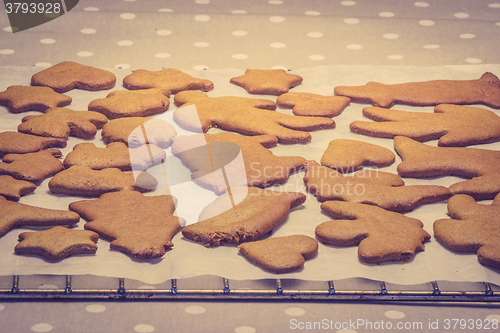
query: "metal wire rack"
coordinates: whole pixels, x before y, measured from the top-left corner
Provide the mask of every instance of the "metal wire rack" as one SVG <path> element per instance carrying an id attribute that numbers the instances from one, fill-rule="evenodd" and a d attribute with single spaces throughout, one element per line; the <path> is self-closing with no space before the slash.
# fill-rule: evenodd
<path id="1" fill-rule="evenodd" d="M 203 289 L 193 288 L 179 289 L 177 279 L 172 279 L 169 284 L 170 288 L 158 289 L 128 289 L 123 278 L 116 278 L 116 288 L 76 288 L 73 284 L 73 275 L 59 276 L 65 279 L 65 287 L 48 289 L 23 288 L 21 279 L 19 275 L 14 275 L 12 279 L 12 286 L 8 288 L 0 288 L 0 299 L 23 300 L 62 300 L 66 299 L 81 300 L 89 299 L 112 300 L 235 300 L 291 300 L 298 301 L 302 300 L 323 301 L 431 301 L 442 302 L 484 302 L 491 303 L 500 302 L 500 291 L 493 291 L 491 283 L 482 282 L 484 289 L 480 291 L 449 291 L 441 290 L 437 281 L 430 282 L 427 290 L 396 290 L 388 289 L 385 282 L 378 282 L 378 288 L 373 290 L 337 290 L 333 281 L 324 281 L 324 288 L 289 289 L 284 287 L 282 279 L 275 279 L 275 288 L 270 289 L 242 288 L 231 289 L 231 280 L 224 278 L 220 278 L 220 287 Z"/>

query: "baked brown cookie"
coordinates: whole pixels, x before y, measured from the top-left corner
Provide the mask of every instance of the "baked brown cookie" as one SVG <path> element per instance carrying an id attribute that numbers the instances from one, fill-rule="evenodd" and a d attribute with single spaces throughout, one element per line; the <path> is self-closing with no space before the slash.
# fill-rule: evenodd
<path id="1" fill-rule="evenodd" d="M 280 95 L 288 92 L 290 88 L 292 88 L 302 83 L 303 78 L 298 75 L 288 73 L 282 69 L 259 70 L 257 69 L 247 69 L 244 75 L 231 78 L 230 82 L 245 89 L 249 94 L 263 94 Z"/>
<path id="2" fill-rule="evenodd" d="M 135 148 L 147 144 L 155 145 L 161 148 L 167 148 L 172 144 L 173 140 L 177 133 L 174 127 L 167 122 L 157 118 L 139 117 L 129 117 L 125 118 L 120 118 L 111 120 L 103 126 L 101 133 L 103 139 L 106 144 L 113 142 L 122 142 L 131 148 Z"/>
<path id="3" fill-rule="evenodd" d="M 39 151 L 48 148 L 62 148 L 66 147 L 67 143 L 66 139 L 60 138 L 43 137 L 10 131 L 0 133 L 0 157 L 10 153 L 21 154 Z"/>
<path id="4" fill-rule="evenodd" d="M 237 188 L 231 188 L 232 195 L 227 192 L 220 196 L 203 210 L 200 215 L 199 222 L 187 226 L 182 229 L 182 233 L 185 238 L 202 243 L 207 247 L 252 241 L 261 237 L 280 224 L 288 215 L 291 209 L 300 205 L 305 202 L 306 196 L 302 193 L 267 190 L 249 187 L 246 197 L 234 207 L 226 205 L 232 202 L 231 195 L 236 196 Z"/>
<path id="5" fill-rule="evenodd" d="M 394 148 L 401 157 L 403 161 L 398 165 L 397 170 L 402 177 L 423 178 L 448 175 L 453 175 L 472 179 L 458 182 L 449 187 L 453 194 L 467 194 L 472 196 L 477 200 L 493 199 L 500 191 L 500 151 L 484 149 L 460 147 L 432 147 L 406 137 L 398 136 L 394 138 Z"/>
<path id="6" fill-rule="evenodd" d="M 9 86 L 6 91 L 0 93 L 0 104 L 5 106 L 13 113 L 19 113 L 27 111 L 39 111 L 43 112 L 49 108 L 62 107 L 71 104 L 72 100 L 70 96 L 65 95 L 55 92 L 51 87 L 33 86 Z"/>
<path id="7" fill-rule="evenodd" d="M 69 206 L 70 210 L 78 212 L 83 218 L 89 222 L 84 225 L 85 229 L 97 232 L 101 237 L 111 241 L 110 248 L 127 254 L 136 258 L 158 258 L 163 256 L 167 250 L 173 246 L 172 237 L 181 229 L 181 225 L 185 223 L 183 219 L 173 215 L 175 208 L 175 199 L 169 195 L 147 196 L 135 191 L 123 191 L 104 194 L 97 199 L 72 202 Z"/>
<path id="8" fill-rule="evenodd" d="M 368 102 L 379 107 L 388 108 L 395 104 L 401 104 L 419 106 L 434 106 L 440 104 L 457 104 L 461 105 L 482 104 L 496 109 L 500 109 L 500 80 L 493 74 L 488 72 L 482 75 L 480 79 L 472 80 L 436 80 L 421 82 L 414 82 L 390 85 L 374 82 L 369 82 L 363 86 L 338 86 L 334 88 L 335 95 L 346 96 L 357 102 Z"/>
<path id="9" fill-rule="evenodd" d="M 109 119 L 113 119 L 127 117 L 140 117 L 149 116 L 161 113 L 167 110 L 170 104 L 170 90 L 162 88 L 153 88 L 130 91 L 115 91 L 110 93 L 104 98 L 91 101 L 88 106 L 88 110 L 102 113 Z"/>
<path id="10" fill-rule="evenodd" d="M 305 117 L 288 115 L 274 111 L 277 107 L 274 102 L 264 99 L 255 99 L 230 96 L 210 98 L 205 93 L 194 91 L 185 91 L 177 94 L 174 99 L 175 103 L 180 107 L 173 112 L 174 120 L 185 129 L 197 132 L 205 132 L 214 127 L 246 135 L 272 135 L 278 137 L 279 143 L 303 143 L 311 141 L 311 134 L 306 131 L 334 128 L 336 123 L 330 118 L 318 117 Z"/>
<path id="11" fill-rule="evenodd" d="M 350 104 L 350 98 L 343 96 L 327 96 L 316 94 L 300 92 L 290 92 L 280 95 L 275 102 L 281 107 L 286 108 L 292 108 L 293 115 L 302 116 L 311 116 L 332 117 L 340 115 L 345 108 Z"/>
<path id="12" fill-rule="evenodd" d="M 149 71 L 141 69 L 133 71 L 134 72 L 123 79 L 123 84 L 125 88 L 134 90 L 138 89 L 161 88 L 168 89 L 173 95 L 184 90 L 197 90 L 208 91 L 213 90 L 214 86 L 212 81 L 204 79 L 199 79 L 194 77 L 179 70 L 171 68 L 167 68 L 159 71 Z"/>
<path id="13" fill-rule="evenodd" d="M 58 173 L 49 181 L 48 186 L 51 193 L 56 194 L 63 194 L 77 196 L 85 196 L 98 197 L 104 193 L 128 190 L 133 190 L 141 192 L 146 192 L 154 190 L 157 185 L 157 181 L 151 175 L 146 172 L 141 172 L 135 180 L 134 173 L 128 172 L 124 172 L 116 168 L 109 168 L 101 170 L 94 170 L 87 166 L 79 165 L 75 165 Z"/>
<path id="14" fill-rule="evenodd" d="M 35 191 L 37 186 L 31 182 L 27 181 L 21 180 L 16 179 L 8 175 L 0 175 L 0 196 L 2 196 L 9 200 L 14 201 L 19 201 L 20 197 L 26 195 Z"/>
<path id="15" fill-rule="evenodd" d="M 360 261 L 367 263 L 378 263 L 395 260 L 403 263 L 408 261 L 414 256 L 416 252 L 424 250 L 424 243 L 430 240 L 431 236 L 423 229 L 423 223 L 418 219 L 407 217 L 399 213 L 388 211 L 378 207 L 356 203 L 332 201 L 321 203 L 321 210 L 335 219 L 318 225 L 315 231 L 317 239 L 326 244 L 345 247 L 358 245 L 358 257 Z"/>
<path id="16" fill-rule="evenodd" d="M 101 113 L 90 111 L 76 111 L 66 108 L 53 108 L 46 110 L 45 114 L 27 116 L 22 119 L 22 123 L 18 127 L 18 131 L 22 133 L 48 137 L 62 138 L 67 139 L 70 135 L 76 137 L 87 139 L 93 138 L 96 134 L 98 129 L 102 128 L 109 120 Z"/>
<path id="17" fill-rule="evenodd" d="M 42 256 L 51 260 L 61 260 L 71 255 L 78 254 L 95 254 L 97 250 L 97 243 L 99 236 L 97 233 L 87 230 L 73 230 L 61 226 L 57 226 L 50 229 L 36 232 L 24 232 L 19 235 L 19 241 L 14 250 L 16 254 L 23 255 L 27 255 L 32 254 Z"/>
<path id="18" fill-rule="evenodd" d="M 302 169 L 307 162 L 304 158 L 296 156 L 275 156 L 268 148 L 276 146 L 279 140 L 275 137 L 270 135 L 261 135 L 249 137 L 231 133 L 224 132 L 215 134 L 200 134 L 176 137 L 172 146 L 172 153 L 180 158 L 185 165 L 192 171 L 192 178 L 202 186 L 210 189 L 219 195 L 226 191 L 227 179 L 231 180 L 232 185 L 263 187 L 285 183 L 288 179 L 289 175 Z M 233 160 L 228 160 L 229 150 L 234 150 L 233 158 L 241 154 L 243 160 L 242 163 L 229 163 Z M 216 143 L 232 143 L 237 146 L 230 148 Z M 213 172 L 221 168 L 225 169 L 221 172 Z"/>
<path id="19" fill-rule="evenodd" d="M 72 225 L 78 223 L 80 219 L 80 216 L 74 212 L 63 210 L 55 210 L 33 206 L 7 200 L 2 196 L 0 196 L 0 211 L 2 212 L 0 215 L 0 237 L 7 233 L 11 229 L 17 226 L 37 226 Z"/>
<path id="20" fill-rule="evenodd" d="M 116 78 L 114 74 L 106 70 L 84 65 L 69 61 L 65 61 L 41 71 L 33 75 L 31 79 L 31 86 L 47 86 L 51 88 L 56 92 L 63 93 L 73 89 L 79 89 L 93 91 L 104 90 L 112 88 L 115 84 Z"/>
<path id="21" fill-rule="evenodd" d="M 17 179 L 37 183 L 60 172 L 63 168 L 63 163 L 58 159 L 63 156 L 61 150 L 51 149 L 32 153 L 20 154 L 8 154 L 3 157 L 3 162 L 0 162 L 0 174 L 9 175 Z"/>
<path id="22" fill-rule="evenodd" d="M 400 111 L 374 107 L 363 108 L 363 115 L 377 122 L 355 121 L 349 125 L 352 132 L 375 137 L 392 138 L 396 136 L 405 136 L 421 142 L 439 139 L 438 146 L 465 146 L 495 142 L 500 140 L 500 117 L 493 112 L 482 108 L 447 104 L 440 104 L 434 108 L 434 113 Z"/>
<path id="23" fill-rule="evenodd" d="M 83 165 L 95 170 L 101 170 L 107 168 L 117 168 L 123 171 L 141 170 L 145 170 L 150 166 L 159 164 L 166 158 L 166 154 L 164 150 L 153 145 L 145 145 L 135 148 L 128 148 L 123 142 L 113 142 L 107 145 L 106 148 L 98 148 L 93 143 L 87 142 L 77 144 L 73 147 L 73 151 L 68 154 L 64 159 L 63 164 L 66 169 L 74 165 Z"/>
<path id="24" fill-rule="evenodd" d="M 238 247 L 239 252 L 249 260 L 265 270 L 275 273 L 287 273 L 300 270 L 303 268 L 306 259 L 309 259 L 315 256 L 318 250 L 318 242 L 309 236 L 301 235 L 293 235 L 291 236 L 279 237 L 240 244 Z"/>
<path id="25" fill-rule="evenodd" d="M 392 211 L 401 212 L 405 212 L 410 211 L 421 205 L 446 200 L 452 195 L 451 191 L 446 187 L 434 185 L 414 185 L 404 186 L 404 182 L 399 176 L 374 169 L 361 170 L 350 176 L 343 175 L 337 171 L 320 165 L 314 161 L 309 161 L 307 165 L 307 170 L 304 177 L 304 181 L 306 188 L 310 193 L 315 194 L 318 201 L 336 200 L 373 205 Z"/>
<path id="26" fill-rule="evenodd" d="M 361 169 L 365 166 L 385 167 L 391 165 L 395 160 L 395 154 L 389 149 L 373 144 L 361 141 L 345 139 L 337 139 L 330 142 L 321 159 L 321 165 L 326 166 L 342 173 L 349 173 Z"/>
<path id="27" fill-rule="evenodd" d="M 457 252 L 476 253 L 480 262 L 485 265 L 500 269 L 500 194 L 496 196 L 490 205 L 479 204 L 470 195 L 454 195 L 448 202 L 448 210 L 450 219 L 441 219 L 434 222 L 434 236 L 441 244 L 450 249 Z"/>

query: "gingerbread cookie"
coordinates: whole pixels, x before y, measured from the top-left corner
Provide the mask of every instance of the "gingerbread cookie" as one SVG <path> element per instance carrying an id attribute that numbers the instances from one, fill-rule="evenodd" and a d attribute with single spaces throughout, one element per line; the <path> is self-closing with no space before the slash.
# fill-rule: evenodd
<path id="1" fill-rule="evenodd" d="M 63 163 L 66 169 L 74 165 L 83 165 L 95 170 L 99 170 L 107 168 L 117 168 L 123 171 L 141 170 L 145 170 L 150 166 L 158 164 L 162 162 L 167 156 L 164 150 L 153 145 L 145 145 L 135 148 L 128 148 L 123 142 L 113 142 L 107 145 L 106 148 L 98 148 L 93 143 L 85 142 L 74 146 L 73 151 L 66 156 Z"/>
<path id="2" fill-rule="evenodd" d="M 309 259 L 315 256 L 318 250 L 318 245 L 317 241 L 310 237 L 303 235 L 293 235 L 289 236 L 272 238 L 242 244 L 238 246 L 239 252 L 249 260 L 265 270 L 275 273 L 287 273 L 300 270 L 303 268 L 306 259 Z"/>
<path id="3" fill-rule="evenodd" d="M 2 196 L 0 196 L 0 211 L 2 212 L 0 215 L 0 237 L 16 226 L 37 226 L 72 225 L 78 223 L 80 219 L 80 217 L 77 213 L 63 210 L 56 210 L 32 206 L 7 200 Z"/>
<path id="4" fill-rule="evenodd" d="M 291 173 L 299 171 L 305 166 L 306 162 L 304 158 L 296 156 L 275 156 L 268 148 L 276 145 L 278 141 L 276 137 L 268 135 L 261 135 L 248 137 L 225 132 L 214 134 L 201 134 L 176 137 L 172 146 L 172 153 L 181 158 L 184 164 L 188 166 L 192 172 L 192 178 L 201 185 L 212 190 L 219 195 L 226 191 L 226 179 L 232 179 L 232 185 L 248 185 L 258 187 L 263 187 L 285 183 Z M 234 163 L 228 164 L 241 153 L 243 162 L 238 164 Z M 223 145 L 217 145 L 217 143 L 232 143 L 236 146 L 230 148 Z M 228 159 L 229 151 L 234 151 L 232 159 Z M 213 172 L 220 168 L 224 168 L 223 172 Z"/>
<path id="5" fill-rule="evenodd" d="M 48 186 L 51 193 L 56 194 L 62 194 L 78 196 L 88 196 L 97 197 L 105 193 L 127 190 L 133 190 L 141 192 L 147 192 L 155 189 L 157 185 L 157 181 L 147 172 L 143 172 L 138 175 L 136 179 L 133 173 L 128 172 L 124 172 L 116 168 L 109 168 L 101 170 L 94 170 L 87 166 L 79 165 L 74 165 L 67 169 L 62 171 L 57 174 L 49 181 Z"/>
<path id="6" fill-rule="evenodd" d="M 232 195 L 227 192 L 220 196 L 212 203 L 205 208 L 200 215 L 199 222 L 187 226 L 183 228 L 182 233 L 185 238 L 202 243 L 207 247 L 252 241 L 261 237 L 280 224 L 288 215 L 291 209 L 300 205 L 305 202 L 306 196 L 301 193 L 266 190 L 251 187 L 243 189 L 248 191 L 246 197 L 234 207 L 228 207 L 227 204 L 232 202 L 231 195 L 236 196 L 237 188 L 231 188 Z"/>
<path id="7" fill-rule="evenodd" d="M 453 194 L 467 194 L 472 196 L 477 200 L 493 199 L 500 190 L 500 151 L 474 148 L 454 147 L 432 147 L 405 137 L 399 136 L 394 138 L 394 147 L 403 160 L 397 167 L 398 173 L 403 177 L 422 178 L 449 175 L 453 175 L 472 179 L 463 181 L 454 184 L 449 187 Z"/>
<path id="8" fill-rule="evenodd" d="M 48 148 L 65 148 L 68 142 L 62 138 L 57 138 L 43 137 L 27 134 L 9 131 L 0 133 L 0 157 L 10 153 L 21 154 L 39 151 Z"/>
<path id="9" fill-rule="evenodd" d="M 100 113 L 91 111 L 76 111 L 66 108 L 54 108 L 46 110 L 43 115 L 33 115 L 27 116 L 22 119 L 22 123 L 18 127 L 18 131 L 24 133 L 47 137 L 54 137 L 67 139 L 70 135 L 81 138 L 90 139 L 96 135 L 98 129 L 102 128 L 105 123 L 109 120 L 105 116 Z"/>
<path id="10" fill-rule="evenodd" d="M 292 108 L 293 114 L 300 116 L 311 116 L 332 117 L 340 115 L 345 108 L 350 104 L 350 98 L 343 96 L 325 96 L 316 94 L 300 92 L 291 92 L 280 95 L 275 102 L 281 107 L 286 108 Z"/>
<path id="11" fill-rule="evenodd" d="M 321 165 L 334 169 L 341 173 L 346 173 L 355 171 L 367 166 L 383 167 L 391 165 L 395 160 L 395 154 L 389 149 L 373 144 L 361 141 L 345 139 L 338 139 L 330 142 L 321 159 Z"/>
<path id="12" fill-rule="evenodd" d="M 292 88 L 302 83 L 303 78 L 298 75 L 288 73 L 282 69 L 261 70 L 251 69 L 247 69 L 244 75 L 231 78 L 230 82 L 245 89 L 249 94 L 263 94 L 280 95 L 288 92 L 290 88 Z"/>
<path id="13" fill-rule="evenodd" d="M 457 104 L 461 105 L 482 104 L 493 108 L 500 109 L 500 80 L 493 74 L 488 72 L 482 75 L 480 79 L 472 80 L 435 80 L 423 82 L 414 82 L 388 85 L 375 82 L 370 82 L 363 86 L 338 86 L 334 88 L 334 93 L 337 95 L 350 97 L 353 101 L 362 102 L 368 102 L 379 107 L 388 108 L 395 104 L 402 104 L 418 106 L 434 106 L 440 104 Z"/>
<path id="14" fill-rule="evenodd" d="M 448 202 L 448 210 L 450 219 L 441 219 L 434 222 L 434 234 L 436 239 L 442 244 L 453 251 L 471 253 L 476 253 L 480 262 L 485 265 L 500 269 L 500 194 L 498 194 L 490 205 L 478 204 L 471 196 L 465 195 L 454 195 Z"/>
<path id="15" fill-rule="evenodd" d="M 69 205 L 70 210 L 78 212 L 83 218 L 89 222 L 84 225 L 85 229 L 97 232 L 101 237 L 111 241 L 110 248 L 123 252 L 135 258 L 158 258 L 163 256 L 167 250 L 173 246 L 171 239 L 181 228 L 185 223 L 183 219 L 173 215 L 175 208 L 175 199 L 169 195 L 147 196 L 135 191 L 123 191 L 119 192 L 102 194 L 98 199 L 73 202 Z"/>
<path id="16" fill-rule="evenodd" d="M 158 71 L 149 71 L 141 69 L 133 71 L 134 72 L 123 79 L 123 84 L 125 88 L 134 90 L 138 89 L 161 88 L 168 89 L 173 95 L 184 90 L 197 90 L 208 91 L 213 90 L 214 86 L 212 81 L 203 79 L 198 79 L 177 69 L 168 68 Z"/>
<path id="17" fill-rule="evenodd" d="M 88 105 L 88 110 L 102 113 L 109 119 L 113 119 L 127 117 L 140 117 L 149 116 L 161 113 L 165 111 L 169 108 L 170 102 L 169 98 L 170 94 L 170 90 L 162 88 L 152 88 L 130 91 L 115 91 L 108 94 L 106 98 L 94 100 Z"/>
<path id="18" fill-rule="evenodd" d="M 23 255 L 27 255 L 32 254 L 42 256 L 51 260 L 61 260 L 71 255 L 78 254 L 95 254 L 97 250 L 97 243 L 99 236 L 97 233 L 87 230 L 72 230 L 61 226 L 57 226 L 50 229 L 36 232 L 24 232 L 19 235 L 19 241 L 14 250 L 16 254 Z"/>
<path id="19" fill-rule="evenodd" d="M 112 142 L 124 142 L 129 148 L 135 148 L 147 144 L 155 145 L 161 148 L 167 148 L 172 144 L 173 140 L 177 133 L 174 127 L 167 122 L 157 118 L 139 117 L 130 117 L 124 118 L 113 119 L 103 126 L 101 134 L 104 141 L 108 144 Z"/>
<path id="20" fill-rule="evenodd" d="M 21 180 L 16 179 L 8 175 L 0 175 L 0 196 L 4 196 L 7 199 L 13 201 L 19 201 L 20 197 L 28 194 L 34 192 L 37 186 L 31 182 L 27 181 Z"/>
<path id="21" fill-rule="evenodd" d="M 62 155 L 61 150 L 51 149 L 32 153 L 20 154 L 8 154 L 3 157 L 3 162 L 0 162 L 0 174 L 9 175 L 17 179 L 37 183 L 56 174 L 63 169 L 63 164 L 59 159 Z"/>
<path id="22" fill-rule="evenodd" d="M 447 104 L 441 104 L 436 106 L 433 113 L 399 111 L 374 107 L 363 108 L 363 115 L 377 122 L 355 121 L 350 124 L 351 131 L 361 134 L 375 137 L 392 138 L 396 136 L 405 136 L 421 142 L 438 139 L 438 146 L 464 146 L 494 142 L 500 140 L 500 117 L 488 110 L 480 108 Z"/>
<path id="23" fill-rule="evenodd" d="M 377 263 L 396 260 L 402 263 L 409 261 L 418 251 L 423 251 L 425 242 L 429 241 L 431 237 L 423 228 L 423 224 L 420 220 L 408 217 L 398 213 L 385 210 L 374 206 L 355 203 L 328 201 L 321 204 L 321 210 L 335 219 L 318 225 L 315 231 L 317 239 L 326 244 L 345 247 L 358 245 L 358 259 L 365 263 Z"/>
<path id="24" fill-rule="evenodd" d="M 214 127 L 246 135 L 260 135 L 264 134 L 276 136 L 280 143 L 304 143 L 311 141 L 311 134 L 306 131 L 334 128 L 336 123 L 330 118 L 318 117 L 305 117 L 288 115 L 274 111 L 277 107 L 274 102 L 264 99 L 254 99 L 230 96 L 211 98 L 204 93 L 195 91 L 185 91 L 177 94 L 174 99 L 175 103 L 179 108 L 174 111 L 174 120 L 183 128 L 197 132 L 206 132 L 209 128 Z"/>
<path id="25" fill-rule="evenodd" d="M 69 105 L 72 101 L 71 97 L 55 92 L 52 88 L 39 86 L 9 86 L 6 91 L 0 93 L 0 104 L 5 106 L 13 113 L 19 113 L 27 111 L 44 111 L 50 108 L 61 107 Z"/>
<path id="26" fill-rule="evenodd" d="M 416 185 L 404 186 L 404 181 L 396 175 L 388 173 L 375 169 L 358 171 L 351 176 L 345 176 L 335 170 L 320 165 L 316 162 L 310 160 L 307 165 L 307 171 L 304 177 L 304 181 L 306 188 L 310 193 L 315 194 L 318 201 L 338 200 L 350 202 L 374 205 L 391 211 L 402 212 L 410 211 L 421 205 L 445 200 L 449 198 L 452 194 L 448 188 L 442 186 L 432 185 Z"/>
<path id="27" fill-rule="evenodd" d="M 47 86 L 60 93 L 63 93 L 73 89 L 79 89 L 93 91 L 104 90 L 112 88 L 115 84 L 116 78 L 114 74 L 106 70 L 88 66 L 69 61 L 65 61 L 51 67 L 43 70 L 33 75 L 31 79 L 31 85 L 36 86 Z"/>

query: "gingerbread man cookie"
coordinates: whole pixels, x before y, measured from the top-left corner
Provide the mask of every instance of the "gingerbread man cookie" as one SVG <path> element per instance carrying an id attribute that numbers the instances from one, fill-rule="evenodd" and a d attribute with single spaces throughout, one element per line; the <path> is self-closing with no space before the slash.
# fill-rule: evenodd
<path id="1" fill-rule="evenodd" d="M 36 232 L 24 232 L 19 235 L 19 241 L 14 250 L 16 254 L 23 255 L 32 254 L 42 256 L 51 260 L 61 260 L 71 255 L 78 254 L 95 254 L 97 250 L 97 243 L 99 236 L 97 233 L 87 230 L 73 230 L 61 226 L 57 226 L 50 229 Z"/>
<path id="2" fill-rule="evenodd" d="M 462 252 L 476 253 L 480 262 L 485 265 L 500 269 L 500 194 L 498 194 L 490 205 L 478 204 L 471 196 L 465 195 L 454 195 L 448 202 L 448 208 L 450 219 L 441 219 L 434 222 L 434 234 L 436 239 L 442 244 L 453 251 Z"/>
<path id="3" fill-rule="evenodd" d="M 245 89 L 249 94 L 263 94 L 280 95 L 288 92 L 290 88 L 292 88 L 302 83 L 303 78 L 298 75 L 288 73 L 282 69 L 261 70 L 253 69 L 247 69 L 244 75 L 231 78 L 230 82 Z"/>
<path id="4" fill-rule="evenodd" d="M 185 223 L 183 219 L 173 215 L 176 201 L 171 195 L 146 196 L 136 191 L 123 191 L 104 194 L 97 199 L 72 202 L 69 206 L 70 210 L 78 212 L 87 222 L 84 227 L 98 233 L 101 237 L 111 241 L 110 248 L 127 254 L 135 258 L 161 258 L 173 245 L 172 238 L 181 228 Z"/>
<path id="5" fill-rule="evenodd" d="M 289 92 L 279 96 L 276 101 L 279 106 L 285 108 L 292 108 L 293 114 L 300 116 L 311 116 L 332 117 L 340 115 L 345 108 L 350 104 L 351 99 L 344 96 L 327 96 L 316 94 L 300 92 Z"/>
<path id="6" fill-rule="evenodd" d="M 414 256 L 416 252 L 424 250 L 424 243 L 430 240 L 431 236 L 423 229 L 423 223 L 419 220 L 405 216 L 399 213 L 388 211 L 374 206 L 356 203 L 329 201 L 321 204 L 321 211 L 336 219 L 318 225 L 315 231 L 317 239 L 326 244 L 345 247 L 358 245 L 358 257 L 360 261 L 367 263 L 379 263 L 389 261 L 407 262 Z"/>
<path id="7" fill-rule="evenodd" d="M 102 128 L 105 123 L 109 120 L 103 114 L 91 111 L 76 111 L 66 108 L 53 108 L 46 110 L 45 114 L 27 116 L 22 119 L 22 123 L 18 127 L 18 131 L 22 133 L 31 134 L 40 136 L 62 138 L 67 139 L 70 135 L 81 138 L 90 139 L 96 135 L 98 129 Z"/>
<path id="8" fill-rule="evenodd" d="M 464 146 L 489 143 L 500 140 L 500 117 L 488 110 L 475 107 L 446 104 L 440 104 L 434 108 L 434 113 L 400 111 L 374 107 L 363 108 L 363 115 L 377 122 L 355 121 L 350 124 L 351 131 L 365 135 L 377 137 L 390 138 L 397 136 L 405 136 L 421 142 L 438 139 L 438 146 Z"/>
<path id="9" fill-rule="evenodd" d="M 390 211 L 403 212 L 410 211 L 421 205 L 445 200 L 449 198 L 452 194 L 448 188 L 442 186 L 432 185 L 416 185 L 404 186 L 404 181 L 396 175 L 388 173 L 375 169 L 358 171 L 351 176 L 345 176 L 335 170 L 320 165 L 316 162 L 310 160 L 307 165 L 307 171 L 304 177 L 304 181 L 306 188 L 310 193 L 315 194 L 318 201 L 339 200 L 343 201 L 375 205 Z"/>
<path id="10" fill-rule="evenodd" d="M 27 111 L 44 111 L 50 108 L 61 107 L 69 105 L 72 101 L 72 97 L 55 92 L 51 87 L 33 86 L 9 86 L 6 91 L 0 93 L 0 104 L 5 106 L 13 113 L 19 113 Z"/>
<path id="11" fill-rule="evenodd" d="M 152 88 L 130 91 L 115 91 L 108 94 L 106 98 L 94 100 L 88 104 L 88 110 L 102 113 L 109 119 L 113 119 L 125 117 L 140 117 L 149 116 L 161 113 L 165 111 L 169 108 L 170 102 L 169 98 L 170 94 L 170 90 L 162 88 Z"/>
<path id="12" fill-rule="evenodd" d="M 214 127 L 246 135 L 272 135 L 278 137 L 279 143 L 303 143 L 311 141 L 311 135 L 308 131 L 335 128 L 335 123 L 331 118 L 317 117 L 305 117 L 288 115 L 274 111 L 277 107 L 274 102 L 264 99 L 255 99 L 230 96 L 210 98 L 205 93 L 194 91 L 185 91 L 177 94 L 174 99 L 175 103 L 179 108 L 174 111 L 174 120 L 183 128 L 197 132 L 206 132 L 209 128 Z"/>
<path id="13" fill-rule="evenodd" d="M 370 82 L 363 86 L 338 86 L 334 88 L 334 93 L 337 95 L 350 97 L 353 101 L 362 102 L 368 102 L 379 107 L 388 108 L 395 104 L 401 104 L 419 106 L 434 106 L 440 104 L 457 104 L 461 105 L 482 104 L 496 109 L 500 109 L 500 80 L 493 74 L 488 72 L 482 75 L 480 79 L 472 80 L 435 80 L 423 82 L 414 82 L 389 85 L 375 82 Z"/>
<path id="14" fill-rule="evenodd" d="M 123 79 L 123 85 L 128 89 L 136 90 L 137 89 L 161 88 L 168 89 L 173 95 L 184 90 L 197 90 L 208 91 L 212 90 L 214 86 L 212 81 L 203 79 L 198 79 L 177 69 L 168 68 L 158 71 L 149 71 L 141 69 L 133 71 L 134 72 Z"/>
<path id="15" fill-rule="evenodd" d="M 396 151 L 402 157 L 403 162 L 398 165 L 397 170 L 402 177 L 424 178 L 437 176 L 452 175 L 470 178 L 470 180 L 462 181 L 454 184 L 449 187 L 453 194 L 467 194 L 472 196 L 477 200 L 493 199 L 500 190 L 500 151 L 484 149 L 459 147 L 431 147 L 406 137 L 398 136 L 394 138 L 394 146 Z"/>
<path id="16" fill-rule="evenodd" d="M 114 74 L 106 70 L 84 65 L 69 61 L 65 61 L 51 67 L 43 70 L 33 75 L 31 79 L 31 85 L 36 86 L 47 86 L 51 88 L 56 92 L 63 93 L 76 88 L 79 89 L 93 91 L 104 90 L 112 88 L 115 84 L 116 78 Z"/>

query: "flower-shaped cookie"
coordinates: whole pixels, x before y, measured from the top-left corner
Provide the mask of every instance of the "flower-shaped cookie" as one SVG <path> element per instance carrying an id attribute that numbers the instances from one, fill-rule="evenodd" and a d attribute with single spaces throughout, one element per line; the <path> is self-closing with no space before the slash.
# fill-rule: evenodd
<path id="1" fill-rule="evenodd" d="M 330 118 L 293 116 L 273 111 L 277 108 L 274 102 L 264 99 L 255 99 L 230 96 L 210 98 L 205 93 L 194 91 L 186 91 L 176 94 L 174 101 L 180 107 L 174 111 L 174 120 L 183 128 L 197 132 L 206 132 L 209 128 L 214 127 L 246 135 L 259 135 L 264 134 L 276 136 L 280 143 L 304 143 L 311 141 L 311 134 L 306 131 L 334 128 L 336 123 Z"/>

